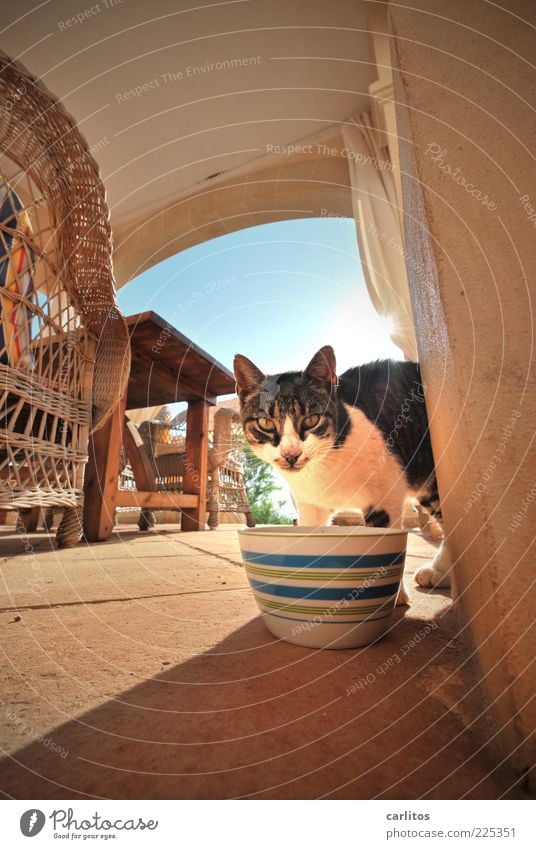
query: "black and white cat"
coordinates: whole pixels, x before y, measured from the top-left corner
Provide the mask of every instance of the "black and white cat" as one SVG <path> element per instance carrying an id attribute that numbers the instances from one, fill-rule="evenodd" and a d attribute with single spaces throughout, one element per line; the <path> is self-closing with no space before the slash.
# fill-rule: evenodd
<path id="1" fill-rule="evenodd" d="M 337 512 L 362 509 L 367 524 L 379 527 L 401 527 L 404 501 L 414 495 L 429 512 L 440 518 L 440 508 L 422 384 L 418 364 L 389 360 L 377 361 L 350 369 L 337 378 L 335 354 L 329 345 L 318 351 L 304 371 L 266 375 L 244 355 L 235 355 L 234 369 L 244 431 L 251 448 L 259 458 L 273 465 L 289 483 L 299 514 L 299 524 L 317 526 L 329 524 L 330 517 Z M 423 586 L 449 586 L 449 561 L 443 545 L 431 563 L 419 569 L 415 579 Z"/>

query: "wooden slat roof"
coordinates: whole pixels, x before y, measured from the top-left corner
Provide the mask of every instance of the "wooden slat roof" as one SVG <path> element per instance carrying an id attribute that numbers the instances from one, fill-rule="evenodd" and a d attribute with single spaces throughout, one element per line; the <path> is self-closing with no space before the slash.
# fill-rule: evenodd
<path id="1" fill-rule="evenodd" d="M 152 406 L 203 398 L 214 404 L 218 395 L 235 393 L 235 381 L 231 372 L 180 332 L 159 315 L 150 311 L 126 317 L 130 331 L 132 351 L 132 363 L 127 398 L 127 409 Z"/>

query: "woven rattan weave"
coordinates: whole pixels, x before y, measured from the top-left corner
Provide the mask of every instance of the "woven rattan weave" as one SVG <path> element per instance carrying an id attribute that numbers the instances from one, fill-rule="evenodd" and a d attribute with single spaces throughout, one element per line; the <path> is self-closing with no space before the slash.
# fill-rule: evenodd
<path id="1" fill-rule="evenodd" d="M 0 509 L 68 508 L 58 533 L 59 544 L 72 545 L 80 536 L 79 510 L 82 504 L 84 468 L 87 460 L 89 432 L 103 423 L 122 394 L 129 374 L 130 358 L 128 333 L 124 319 L 117 308 L 112 273 L 110 223 L 103 184 L 88 145 L 60 102 L 18 63 L 0 53 Z"/>

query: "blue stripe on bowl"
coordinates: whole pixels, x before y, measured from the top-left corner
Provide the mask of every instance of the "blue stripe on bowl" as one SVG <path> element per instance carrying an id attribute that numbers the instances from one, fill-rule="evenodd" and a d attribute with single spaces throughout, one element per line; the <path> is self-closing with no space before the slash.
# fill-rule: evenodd
<path id="1" fill-rule="evenodd" d="M 249 582 L 252 588 L 266 594 L 278 597 L 335 601 L 339 600 L 358 601 L 365 599 L 386 597 L 396 594 L 399 588 L 399 582 L 375 587 L 339 587 L 335 588 L 327 587 L 316 588 L 263 583 L 248 576 Z"/>
<path id="2" fill-rule="evenodd" d="M 274 566 L 298 568 L 308 568 L 306 567 L 339 569 L 358 568 L 365 568 L 397 565 L 403 563 L 405 558 L 405 551 L 383 554 L 357 555 L 318 555 L 267 554 L 250 551 L 242 551 L 242 558 L 254 564 L 260 564 L 268 566 Z"/>

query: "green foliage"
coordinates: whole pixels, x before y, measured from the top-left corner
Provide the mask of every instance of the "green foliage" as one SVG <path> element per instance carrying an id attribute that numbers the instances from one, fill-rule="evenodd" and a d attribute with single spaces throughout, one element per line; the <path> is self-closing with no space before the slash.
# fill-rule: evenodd
<path id="1" fill-rule="evenodd" d="M 244 449 L 244 482 L 255 520 L 260 524 L 291 524 L 291 518 L 280 511 L 285 504 L 284 498 L 275 504 L 272 495 L 281 489 L 274 475 L 272 468 L 267 464 L 263 462 L 254 454 L 246 443 Z"/>
<path id="2" fill-rule="evenodd" d="M 244 483 L 251 503 L 257 502 L 266 498 L 271 494 L 280 488 L 274 476 L 272 468 L 267 464 L 261 461 L 251 450 L 246 442 L 244 448 Z"/>
<path id="3" fill-rule="evenodd" d="M 258 524 L 273 524 L 280 525 L 291 524 L 291 518 L 281 512 L 281 508 L 285 505 L 285 501 L 281 500 L 278 507 L 269 499 L 265 499 L 252 504 L 252 511 L 255 519 Z"/>

